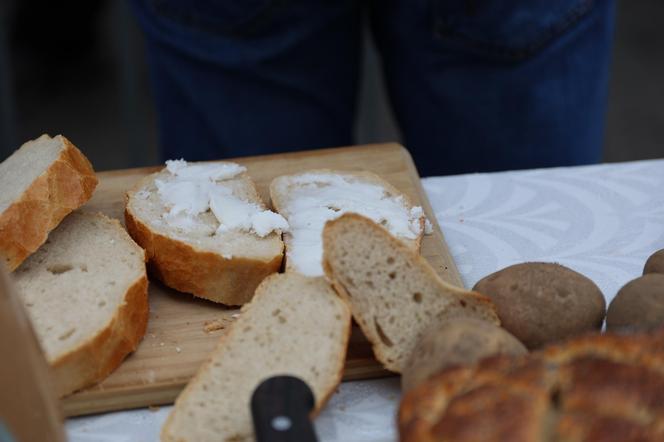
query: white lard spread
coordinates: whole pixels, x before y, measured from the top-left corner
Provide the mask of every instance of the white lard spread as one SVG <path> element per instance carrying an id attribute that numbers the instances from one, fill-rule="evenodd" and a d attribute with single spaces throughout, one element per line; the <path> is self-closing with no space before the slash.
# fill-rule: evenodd
<path id="1" fill-rule="evenodd" d="M 223 182 L 245 172 L 246 168 L 237 164 L 228 162 L 224 163 L 190 164 L 183 160 L 170 160 L 165 162 L 172 179 L 155 181 L 159 196 L 170 211 L 162 216 L 169 225 L 185 230 L 192 229 L 197 226 L 196 216 L 209 210 L 219 222 L 216 232 L 220 233 L 231 231 L 253 232 L 262 238 L 272 232 L 287 231 L 289 226 L 286 220 L 280 215 L 251 202 L 236 197 Z"/>
<path id="2" fill-rule="evenodd" d="M 297 271 L 308 276 L 323 276 L 322 261 L 322 231 L 326 222 L 335 219 L 348 212 L 360 214 L 385 227 L 390 233 L 398 238 L 415 240 L 422 232 L 422 224 L 423 210 L 418 205 L 409 209 L 402 196 L 390 196 L 381 186 L 358 181 L 352 177 L 335 174 L 313 173 L 298 176 L 291 179 L 289 202 L 284 209 L 288 215 L 289 231 L 292 237 L 291 246 L 287 251 L 287 258 Z"/>

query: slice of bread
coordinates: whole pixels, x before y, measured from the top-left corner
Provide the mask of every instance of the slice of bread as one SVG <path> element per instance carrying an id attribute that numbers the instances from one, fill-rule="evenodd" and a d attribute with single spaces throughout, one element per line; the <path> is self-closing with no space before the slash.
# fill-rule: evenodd
<path id="1" fill-rule="evenodd" d="M 421 206 L 413 206 L 409 198 L 390 184 L 375 174 L 365 171 L 346 171 L 319 169 L 275 178 L 270 185 L 270 194 L 273 207 L 288 220 L 291 229 L 283 235 L 286 246 L 286 271 L 296 271 L 309 276 L 322 276 L 322 233 L 325 222 L 348 212 L 358 213 L 380 223 L 405 244 L 418 251 L 425 225 L 425 220 Z"/>
<path id="2" fill-rule="evenodd" d="M 98 182 L 91 164 L 81 152 L 61 134 L 53 138 L 47 135 L 43 135 L 37 139 L 27 142 L 0 164 L 0 236 L 0 257 L 12 271 L 45 242 L 49 232 L 57 226 L 65 216 L 89 200 Z"/>
<path id="3" fill-rule="evenodd" d="M 279 270 L 282 262 L 284 246 L 279 232 L 273 232 L 261 237 L 255 233 L 232 230 L 222 232 L 218 231 L 220 223 L 210 210 L 189 219 L 183 218 L 182 226 L 165 221 L 170 209 L 160 196 L 157 186 L 161 182 L 169 183 L 173 175 L 165 169 L 142 179 L 133 191 L 128 192 L 125 214 L 126 225 L 131 236 L 147 251 L 151 273 L 171 288 L 226 305 L 242 305 L 250 300 L 257 286 L 266 276 Z M 241 173 L 236 176 L 216 183 L 220 187 L 227 189 L 237 198 L 255 204 L 262 209 L 266 208 L 257 192 L 254 184 L 246 173 Z M 209 164 L 237 166 L 233 163 L 215 162 Z"/>
<path id="4" fill-rule="evenodd" d="M 460 317 L 473 317 L 499 324 L 494 306 L 488 298 L 478 293 L 461 289 L 444 282 L 423 257 L 391 236 L 385 229 L 368 219 L 356 214 L 346 214 L 339 218 L 326 224 L 323 234 L 324 250 L 323 264 L 326 274 L 342 297 L 350 304 L 353 316 L 372 345 L 375 356 L 388 370 L 400 373 L 411 353 L 427 328 L 436 321 L 443 321 L 447 318 Z"/>
<path id="5" fill-rule="evenodd" d="M 127 355 L 134 350 L 145 333 L 148 317 L 147 279 L 145 265 L 145 253 L 129 236 L 117 220 L 111 219 L 102 214 L 77 211 L 69 215 L 50 235 L 46 243 L 14 272 L 16 286 L 53 372 L 58 394 L 62 396 L 102 380 L 116 368 Z"/>
<path id="6" fill-rule="evenodd" d="M 289 374 L 303 379 L 312 389 L 315 399 L 315 411 L 319 411 L 338 385 L 341 379 L 350 332 L 351 316 L 347 306 L 322 278 L 308 278 L 296 273 L 274 274 L 260 284 L 252 301 L 244 306 L 240 315 L 201 368 L 179 397 L 162 430 L 161 439 L 166 442 L 244 441 L 253 439 L 253 429 L 250 408 L 251 395 L 260 382 L 272 376 Z"/>

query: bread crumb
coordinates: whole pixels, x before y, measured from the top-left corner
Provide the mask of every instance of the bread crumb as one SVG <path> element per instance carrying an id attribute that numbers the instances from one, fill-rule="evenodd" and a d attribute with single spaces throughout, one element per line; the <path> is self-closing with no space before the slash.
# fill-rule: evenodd
<path id="1" fill-rule="evenodd" d="M 236 314 L 232 314 L 231 317 L 235 319 L 236 319 L 241 315 L 238 313 L 234 313 Z"/>
<path id="2" fill-rule="evenodd" d="M 164 342 L 160 342 L 160 344 L 159 345 L 163 347 L 165 344 Z"/>
<path id="3" fill-rule="evenodd" d="M 221 319 L 216 319 L 209 321 L 205 321 L 204 326 L 204 330 L 206 333 L 210 333 L 216 331 L 224 329 L 226 326 L 223 320 Z"/>
<path id="4" fill-rule="evenodd" d="M 145 379 L 146 383 L 154 383 L 156 378 L 156 375 L 154 370 L 148 370 L 145 376 Z"/>
<path id="5" fill-rule="evenodd" d="M 180 347 L 176 347 L 175 349 L 177 353 L 180 353 L 182 351 Z"/>
<path id="6" fill-rule="evenodd" d="M 152 412 L 156 412 L 160 410 L 160 406 L 153 405 L 149 405 L 148 408 L 149 411 Z"/>

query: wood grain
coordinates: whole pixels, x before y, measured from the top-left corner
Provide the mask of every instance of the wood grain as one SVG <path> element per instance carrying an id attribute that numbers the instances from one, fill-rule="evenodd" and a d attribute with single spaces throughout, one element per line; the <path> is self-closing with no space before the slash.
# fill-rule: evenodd
<path id="1" fill-rule="evenodd" d="M 146 335 L 139 347 L 112 375 L 98 385 L 64 398 L 64 409 L 68 417 L 106 411 L 172 403 L 180 391 L 196 371 L 218 339 L 233 321 L 238 311 L 168 289 L 156 281 L 151 281 L 149 290 L 150 302 L 150 316 Z M 446 281 L 462 287 L 461 279 L 446 245 L 409 153 L 398 144 L 381 144 L 232 159 L 247 167 L 263 198 L 269 200 L 268 185 L 277 176 L 317 168 L 328 168 L 346 170 L 367 170 L 375 172 L 409 196 L 414 202 L 423 206 L 426 215 L 435 228 L 433 234 L 424 237 L 421 252 Z M 83 209 L 101 211 L 112 217 L 123 219 L 124 195 L 140 178 L 161 168 L 161 166 L 99 173 L 100 183 L 92 199 Z M 389 375 L 373 358 L 370 345 L 355 327 L 351 336 L 344 376 L 345 380 L 372 378 Z"/>

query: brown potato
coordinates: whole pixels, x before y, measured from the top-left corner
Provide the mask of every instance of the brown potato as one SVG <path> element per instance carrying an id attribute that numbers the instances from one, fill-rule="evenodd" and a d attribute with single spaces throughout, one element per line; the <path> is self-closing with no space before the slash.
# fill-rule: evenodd
<path id="1" fill-rule="evenodd" d="M 599 288 L 588 278 L 566 267 L 551 263 L 537 263 L 533 262 L 514 265 L 489 275 L 478 282 L 472 289 L 492 298 L 503 327 L 523 343 L 527 348 L 532 349 L 586 332 L 600 329 L 605 315 L 605 300 Z"/>
<path id="2" fill-rule="evenodd" d="M 608 308 L 607 319 L 607 330 L 619 331 L 644 330 L 652 330 L 664 325 L 664 274 L 650 273 L 633 280 L 620 289 Z"/>
<path id="3" fill-rule="evenodd" d="M 403 370 L 401 380 L 403 392 L 409 390 L 443 369 L 453 365 L 466 365 L 474 363 L 483 358 L 496 354 L 520 355 L 527 352 L 525 346 L 505 330 L 495 325 L 478 319 L 462 317 L 448 320 L 441 325 L 437 324 L 428 330 L 413 351 Z"/>
<path id="4" fill-rule="evenodd" d="M 648 258 L 644 267 L 643 274 L 648 274 L 653 273 L 664 274 L 664 249 L 663 249 L 656 252 Z"/>

